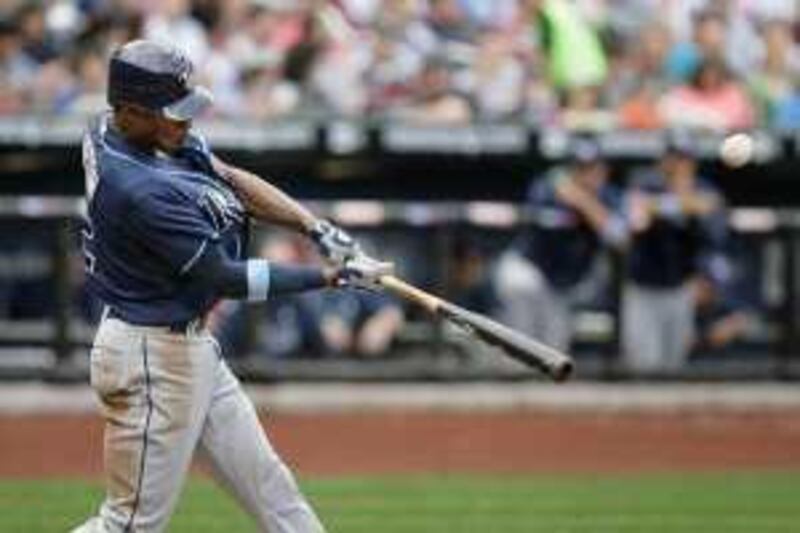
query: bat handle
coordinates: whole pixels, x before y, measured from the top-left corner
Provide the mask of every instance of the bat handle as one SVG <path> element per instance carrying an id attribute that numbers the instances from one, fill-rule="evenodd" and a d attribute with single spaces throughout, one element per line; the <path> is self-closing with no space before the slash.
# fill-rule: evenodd
<path id="1" fill-rule="evenodd" d="M 439 298 L 417 288 L 392 275 L 380 276 L 379 282 L 385 289 L 404 299 L 410 300 L 420 305 L 432 314 L 437 314 L 442 304 L 442 300 Z"/>

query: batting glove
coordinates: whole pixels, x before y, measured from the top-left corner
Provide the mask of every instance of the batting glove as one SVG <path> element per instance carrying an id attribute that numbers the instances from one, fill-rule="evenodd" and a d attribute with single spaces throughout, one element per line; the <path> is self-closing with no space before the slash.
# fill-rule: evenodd
<path id="1" fill-rule="evenodd" d="M 315 244 L 322 255 L 333 263 L 337 265 L 343 266 L 347 260 L 353 258 L 362 253 L 359 245 L 348 233 L 327 220 L 317 220 L 309 233 L 310 237 Z"/>
<path id="2" fill-rule="evenodd" d="M 360 253 L 344 262 L 344 266 L 339 270 L 338 277 L 338 285 L 345 287 L 351 287 L 368 290 L 375 291 L 380 290 L 380 277 L 394 274 L 394 264 L 390 262 L 385 262 L 377 260 L 363 253 Z"/>

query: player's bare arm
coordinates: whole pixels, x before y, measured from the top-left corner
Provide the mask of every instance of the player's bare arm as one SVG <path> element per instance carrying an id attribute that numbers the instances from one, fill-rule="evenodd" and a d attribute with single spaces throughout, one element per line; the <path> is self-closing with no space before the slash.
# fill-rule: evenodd
<path id="1" fill-rule="evenodd" d="M 260 221 L 277 225 L 307 234 L 311 232 L 317 222 L 317 218 L 306 208 L 279 189 L 258 176 L 248 171 L 224 162 L 216 156 L 212 156 L 212 162 L 215 171 L 227 181 L 233 188 L 251 216 Z"/>
<path id="2" fill-rule="evenodd" d="M 319 219 L 301 204 L 276 187 L 253 173 L 224 162 L 216 156 L 212 156 L 211 161 L 215 171 L 230 184 L 250 215 L 258 221 L 279 225 L 309 236 L 314 241 L 322 255 L 334 263 L 342 265 L 349 259 L 363 254 L 359 245 L 349 234 L 328 221 Z"/>
<path id="3" fill-rule="evenodd" d="M 556 186 L 556 192 L 559 198 L 582 214 L 590 226 L 610 244 L 617 247 L 624 246 L 627 236 L 626 226 L 622 218 L 605 206 L 596 194 L 591 193 L 579 184 L 572 178 L 567 178 L 559 181 Z"/>
<path id="4" fill-rule="evenodd" d="M 210 245 L 185 275 L 191 280 L 212 290 L 221 297 L 254 301 L 264 301 L 271 297 L 328 287 L 354 286 L 365 288 L 377 287 L 381 276 L 390 275 L 393 271 L 393 264 L 375 261 L 365 257 L 350 259 L 342 266 L 308 266 L 278 263 L 261 259 L 235 260 L 228 258 L 220 245 Z"/>

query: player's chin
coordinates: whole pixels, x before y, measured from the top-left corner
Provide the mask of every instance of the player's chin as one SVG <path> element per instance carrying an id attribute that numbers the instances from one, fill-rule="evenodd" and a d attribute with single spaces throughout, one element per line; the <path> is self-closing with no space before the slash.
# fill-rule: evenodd
<path id="1" fill-rule="evenodd" d="M 176 121 L 164 118 L 159 122 L 156 137 L 156 141 L 159 149 L 168 153 L 172 153 L 176 151 L 183 145 L 191 125 L 191 121 Z"/>
<path id="2" fill-rule="evenodd" d="M 167 137 L 159 137 L 157 144 L 159 149 L 164 152 L 171 154 L 176 152 L 183 146 L 186 135 L 182 135 L 181 136 Z"/>

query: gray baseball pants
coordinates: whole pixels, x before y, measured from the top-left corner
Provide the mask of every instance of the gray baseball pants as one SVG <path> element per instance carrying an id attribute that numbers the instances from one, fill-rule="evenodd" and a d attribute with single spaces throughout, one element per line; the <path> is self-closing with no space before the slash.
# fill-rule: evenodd
<path id="1" fill-rule="evenodd" d="M 631 284 L 626 287 L 623 294 L 623 358 L 626 368 L 636 373 L 674 372 L 680 370 L 686 362 L 694 336 L 694 320 L 695 314 L 690 285 L 688 283 L 675 288 L 650 288 Z"/>
<path id="2" fill-rule="evenodd" d="M 571 295 L 566 292 L 558 290 L 551 286 L 537 266 L 515 252 L 505 252 L 500 258 L 495 275 L 500 308 L 499 317 L 500 321 L 560 350 L 568 350 L 573 332 L 573 319 Z"/>
<path id="3" fill-rule="evenodd" d="M 257 522 L 260 530 L 272 533 L 320 533 L 324 528 L 300 492 L 292 475 L 270 444 L 262 429 L 252 404 L 222 358 L 216 340 L 205 330 L 171 334 L 166 328 L 134 326 L 116 319 L 105 318 L 98 329 L 91 354 L 91 383 L 97 395 L 105 422 L 104 445 L 106 496 L 97 515 L 75 532 L 162 532 L 166 528 L 198 445 L 208 458 L 216 478 Z"/>

